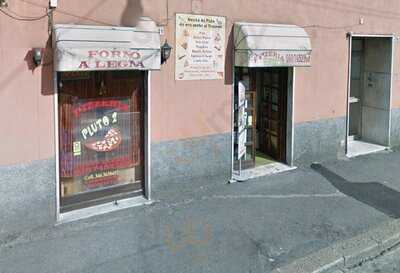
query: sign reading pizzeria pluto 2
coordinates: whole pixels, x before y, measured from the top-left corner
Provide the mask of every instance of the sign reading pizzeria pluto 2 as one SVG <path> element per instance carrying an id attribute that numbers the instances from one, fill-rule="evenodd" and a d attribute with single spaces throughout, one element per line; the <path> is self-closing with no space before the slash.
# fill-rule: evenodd
<path id="1" fill-rule="evenodd" d="M 176 57 L 176 63 L 175 76 L 176 80 L 205 80 L 224 79 L 225 57 L 225 37 L 226 21 L 225 17 L 188 14 L 176 14 Z"/>
<path id="2" fill-rule="evenodd" d="M 131 113 L 131 103 L 129 98 L 102 98 L 98 99 L 81 99 L 73 100 L 72 115 L 73 134 L 69 143 L 72 144 L 72 153 L 60 154 L 61 158 L 66 159 L 69 157 L 69 164 L 63 164 L 61 170 L 61 177 L 74 177 L 82 179 L 84 185 L 87 189 L 91 189 L 107 185 L 111 185 L 118 182 L 119 173 L 138 164 L 140 158 L 139 151 L 132 141 L 132 132 L 137 129 L 133 127 L 135 122 Z"/>

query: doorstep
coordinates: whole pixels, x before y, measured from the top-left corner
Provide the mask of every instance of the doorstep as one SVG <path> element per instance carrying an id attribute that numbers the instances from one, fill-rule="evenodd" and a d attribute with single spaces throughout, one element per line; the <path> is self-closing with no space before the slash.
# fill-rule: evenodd
<path id="1" fill-rule="evenodd" d="M 286 165 L 282 163 L 277 162 L 270 164 L 253 168 L 252 169 L 242 170 L 240 176 L 238 171 L 234 171 L 232 177 L 233 181 L 230 182 L 241 182 L 257 178 L 271 175 L 289 171 L 297 169 L 297 167 L 293 167 Z"/>
<path id="2" fill-rule="evenodd" d="M 388 149 L 388 147 L 383 146 L 366 142 L 358 140 L 352 140 L 348 142 L 348 146 L 347 157 L 351 158 L 363 155 L 384 151 Z"/>
<path id="3" fill-rule="evenodd" d="M 83 209 L 73 211 L 60 214 L 57 221 L 56 225 L 63 224 L 96 216 L 133 207 L 145 205 L 149 205 L 153 203 L 153 201 L 149 200 L 142 196 L 137 197 L 119 200 L 116 202 L 110 202 L 103 204 Z"/>

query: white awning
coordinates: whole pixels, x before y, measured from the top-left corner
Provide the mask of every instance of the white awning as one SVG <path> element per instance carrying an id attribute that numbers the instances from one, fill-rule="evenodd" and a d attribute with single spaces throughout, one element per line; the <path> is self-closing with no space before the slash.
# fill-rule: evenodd
<path id="1" fill-rule="evenodd" d="M 235 60 L 235 65 L 243 67 L 271 67 L 294 66 L 311 66 L 311 44 L 310 39 L 307 33 L 303 28 L 293 25 L 264 24 L 254 23 L 235 23 L 234 28 Z"/>
<path id="2" fill-rule="evenodd" d="M 142 18 L 137 27 L 122 27 L 100 26 L 74 25 L 55 25 L 53 31 L 53 47 L 55 50 L 54 58 L 56 71 L 85 71 L 108 70 L 156 70 L 160 69 L 161 62 L 160 51 L 160 37 L 159 30 L 155 23 L 149 18 Z"/>

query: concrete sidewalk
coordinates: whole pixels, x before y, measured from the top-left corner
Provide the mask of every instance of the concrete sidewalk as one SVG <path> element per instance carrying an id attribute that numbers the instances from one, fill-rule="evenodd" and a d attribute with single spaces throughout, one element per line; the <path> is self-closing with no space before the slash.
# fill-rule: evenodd
<path id="1" fill-rule="evenodd" d="M 386 196 L 376 200 L 368 199 L 368 190 L 376 191 L 375 187 L 362 189 L 362 194 L 357 194 L 354 183 L 367 183 L 372 181 L 385 186 L 380 194 L 388 193 L 395 197 L 400 184 L 399 152 L 384 152 L 350 160 L 324 163 L 324 167 L 339 176 L 322 174 L 314 169 L 304 168 L 285 173 L 229 185 L 224 180 L 215 177 L 207 180 L 189 181 L 173 181 L 158 193 L 159 200 L 152 205 L 129 209 L 51 228 L 12 235 L 2 240 L 0 250 L 0 272 L 80 272 L 185 273 L 219 272 L 242 273 L 268 272 L 289 266 L 334 245 L 389 223 L 398 216 L 378 202 Z M 334 178 L 346 179 L 338 184 Z"/>

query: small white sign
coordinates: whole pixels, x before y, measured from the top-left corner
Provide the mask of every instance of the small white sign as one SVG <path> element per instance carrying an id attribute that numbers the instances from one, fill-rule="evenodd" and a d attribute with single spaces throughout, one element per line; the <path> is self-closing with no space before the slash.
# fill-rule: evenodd
<path id="1" fill-rule="evenodd" d="M 244 83 L 245 82 L 239 81 L 238 86 L 238 105 L 239 107 L 243 105 L 244 104 L 245 104 L 246 99 L 245 95 L 246 89 L 246 87 Z"/>
<path id="2" fill-rule="evenodd" d="M 247 130 L 243 130 L 240 134 L 239 132 L 238 141 L 238 159 L 240 159 L 246 154 L 246 150 L 247 134 Z"/>
<path id="3" fill-rule="evenodd" d="M 238 145 L 238 159 L 241 159 L 246 153 L 247 131 L 246 127 L 247 125 L 247 119 L 248 115 L 246 109 L 247 105 L 246 100 L 246 87 L 245 82 L 241 81 L 239 81 L 238 86 L 238 133 L 237 137 L 238 137 L 237 141 Z"/>
<path id="4" fill-rule="evenodd" d="M 239 109 L 238 114 L 238 132 L 241 132 L 246 129 L 245 128 L 247 124 L 247 114 L 246 109 L 243 104 Z"/>

